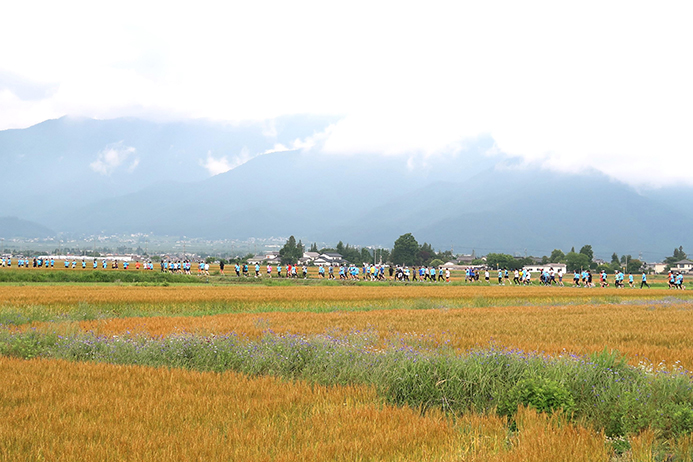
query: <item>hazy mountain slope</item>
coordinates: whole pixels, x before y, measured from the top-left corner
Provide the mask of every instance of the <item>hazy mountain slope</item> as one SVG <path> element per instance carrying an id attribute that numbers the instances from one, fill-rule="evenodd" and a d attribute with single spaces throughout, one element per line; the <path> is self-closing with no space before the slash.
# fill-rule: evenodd
<path id="1" fill-rule="evenodd" d="M 693 218 L 652 199 L 639 194 L 629 186 L 612 181 L 600 174 L 580 175 L 559 174 L 543 170 L 499 168 L 490 170 L 460 184 L 440 183 L 409 194 L 362 215 L 358 221 L 378 224 L 372 227 L 353 227 L 348 230 L 356 234 L 356 242 L 390 243 L 405 230 L 413 232 L 419 241 L 427 241 L 441 248 L 453 247 L 459 251 L 499 251 L 540 255 L 559 247 L 567 252 L 570 247 L 591 244 L 597 253 L 608 254 L 613 252 L 637 254 L 641 251 L 650 259 L 659 258 L 676 246 L 690 243 L 690 231 L 693 227 Z M 378 217 L 386 214 L 389 220 L 378 221 Z"/>
<path id="2" fill-rule="evenodd" d="M 20 219 L 16 217 L 0 217 L 0 237 L 4 239 L 19 238 L 43 238 L 55 236 L 55 231 L 39 224 L 29 221 Z"/>
<path id="3" fill-rule="evenodd" d="M 331 118 L 298 116 L 235 126 L 198 121 L 162 124 L 132 119 L 104 121 L 63 118 L 25 129 L 0 131 L 0 160 L 3 164 L 3 193 L 0 197 L 0 215 L 17 215 L 57 231 L 83 234 L 148 232 L 163 235 L 237 239 L 295 235 L 311 241 L 345 241 L 353 244 L 390 246 L 399 235 L 408 232 L 436 247 L 481 253 L 496 251 L 541 255 L 554 249 L 589 244 L 601 255 L 644 252 L 646 260 L 659 259 L 680 245 L 691 249 L 693 189 L 680 187 L 639 192 L 597 173 L 572 175 L 516 166 L 510 161 L 486 156 L 494 140 L 482 137 L 470 143 L 464 151 L 450 156 L 403 156 L 325 154 L 319 149 L 270 152 L 277 143 L 286 146 L 324 130 Z M 264 153 L 229 171 L 213 176 L 203 165 L 208 156 L 231 161 L 237 156 Z M 104 154 L 114 150 L 114 159 Z"/>
<path id="4" fill-rule="evenodd" d="M 118 232 L 129 232 L 136 228 L 147 232 L 234 238 L 277 236 L 299 234 L 317 236 L 334 227 L 346 226 L 365 210 L 382 205 L 398 194 L 404 187 L 421 188 L 440 175 L 431 170 L 427 174 L 408 168 L 406 159 L 376 156 L 323 156 L 314 152 L 281 152 L 260 156 L 230 171 L 199 182 L 184 184 L 175 183 L 161 184 L 136 193 L 101 201 L 76 209 L 68 214 L 70 221 L 58 221 L 60 228 L 75 232 L 99 232 L 105 223 Z M 455 171 L 456 160 L 448 158 L 436 166 L 449 175 L 466 178 L 473 170 Z M 477 164 L 487 166 L 491 162 L 483 159 Z"/>
<path id="5" fill-rule="evenodd" d="M 272 121 L 232 125 L 200 121 L 168 123 L 156 123 L 135 119 L 96 120 L 66 117 L 47 121 L 26 129 L 0 131 L 0 159 L 3 165 L 3 183 L 10 193 L 0 196 L 0 213 L 20 215 L 41 221 L 57 219 L 69 206 L 74 207 L 135 192 L 161 182 L 189 182 L 202 181 L 212 174 L 203 166 L 210 156 L 218 160 L 225 158 L 232 163 L 237 156 L 252 156 L 273 148 L 278 144 L 289 146 L 297 139 L 303 139 L 323 130 L 336 118 L 295 116 L 280 118 Z"/>

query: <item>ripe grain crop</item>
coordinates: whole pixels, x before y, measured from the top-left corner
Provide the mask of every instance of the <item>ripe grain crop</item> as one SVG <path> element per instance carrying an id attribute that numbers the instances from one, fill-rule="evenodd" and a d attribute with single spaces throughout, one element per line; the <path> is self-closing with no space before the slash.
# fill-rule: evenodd
<path id="1" fill-rule="evenodd" d="M 107 285 L 79 285 L 58 284 L 54 285 L 0 285 L 0 310 L 38 306 L 53 312 L 60 313 L 78 306 L 103 307 L 119 316 L 119 307 L 126 310 L 138 307 L 139 315 L 147 315 L 148 311 L 163 314 L 183 314 L 187 311 L 202 312 L 211 307 L 219 312 L 298 310 L 312 311 L 337 308 L 379 309 L 384 304 L 413 304 L 415 308 L 431 307 L 430 301 L 442 301 L 443 306 L 557 305 L 587 303 L 593 304 L 612 303 L 628 300 L 650 300 L 673 296 L 687 300 L 692 298 L 693 294 L 685 291 L 614 289 L 582 289 L 549 287 L 455 286 L 422 284 L 382 286 L 284 286 L 267 287 L 259 285 L 221 286 L 208 285 L 156 287 Z"/>
<path id="2" fill-rule="evenodd" d="M 76 363 L 51 360 L 24 360 L 0 358 L 0 393 L 3 405 L 0 409 L 0 460 L 277 460 L 281 461 L 330 460 L 383 460 L 558 461 L 606 461 L 611 457 L 603 435 L 529 410 L 521 410 L 517 419 L 517 432 L 510 435 L 504 420 L 496 416 L 464 415 L 453 421 L 436 412 L 428 412 L 424 417 L 414 410 L 382 405 L 371 388 L 363 387 L 325 387 L 267 377 L 251 378 L 235 373 L 220 374 L 129 366 Z"/>
<path id="3" fill-rule="evenodd" d="M 452 460 L 459 449 L 459 438 L 450 422 L 441 415 L 420 416 L 414 410 L 380 405 L 372 389 L 364 387 L 324 387 L 266 377 L 253 378 L 233 373 L 220 374 L 126 366 L 70 363 L 61 361 L 21 361 L 4 358 L 0 361 L 2 405 L 0 409 L 0 460 L 348 460 Z"/>
<path id="4" fill-rule="evenodd" d="M 327 333 L 341 335 L 356 331 L 369 331 L 384 344 L 405 344 L 428 348 L 447 347 L 464 350 L 490 344 L 530 351 L 541 351 L 551 354 L 569 353 L 584 354 L 615 348 L 628 357 L 631 364 L 680 366 L 693 371 L 693 304 L 679 301 L 661 300 L 641 303 L 602 305 L 526 306 L 467 308 L 450 309 L 441 304 L 436 308 L 422 310 L 410 309 L 359 311 L 338 311 L 326 313 L 294 312 L 242 313 L 195 317 L 118 318 L 79 322 L 79 329 L 104 334 L 144 333 L 154 336 L 163 336 L 173 333 L 223 334 L 231 332 L 251 338 L 258 338 L 267 332 L 308 335 Z M 55 324 L 38 325 L 42 329 L 55 329 Z"/>

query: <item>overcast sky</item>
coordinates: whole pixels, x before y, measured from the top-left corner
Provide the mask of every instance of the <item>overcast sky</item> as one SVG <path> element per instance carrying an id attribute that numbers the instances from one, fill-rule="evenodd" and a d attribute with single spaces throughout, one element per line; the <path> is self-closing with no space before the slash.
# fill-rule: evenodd
<path id="1" fill-rule="evenodd" d="M 221 8 L 217 2 L 137 2 L 5 1 L 0 18 L 0 129 L 19 128 L 68 114 L 100 118 L 135 116 L 158 118 L 204 118 L 233 121 L 270 118 L 286 114 L 309 113 L 345 116 L 326 136 L 323 149 L 335 153 L 358 152 L 434 156 L 456 151 L 468 138 L 490 134 L 501 152 L 553 168 L 571 171 L 592 167 L 633 184 L 658 185 L 693 181 L 693 32 L 692 2 L 579 2 L 483 1 L 417 2 L 235 1 Z"/>

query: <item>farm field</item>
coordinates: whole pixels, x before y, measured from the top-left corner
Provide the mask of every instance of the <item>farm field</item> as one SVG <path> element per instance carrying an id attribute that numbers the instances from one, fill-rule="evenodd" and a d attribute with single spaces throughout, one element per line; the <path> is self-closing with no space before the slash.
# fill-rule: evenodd
<path id="1" fill-rule="evenodd" d="M 100 460 L 208 459 L 275 460 L 690 460 L 693 428 L 693 389 L 689 372 L 693 367 L 693 302 L 687 291 L 448 285 L 242 285 L 206 284 L 145 287 L 125 284 L 5 284 L 0 286 L 0 350 L 2 421 L 13 424 L 0 427 L 0 460 L 77 460 L 85 452 Z M 543 405 L 528 399 L 526 389 L 548 393 Z"/>

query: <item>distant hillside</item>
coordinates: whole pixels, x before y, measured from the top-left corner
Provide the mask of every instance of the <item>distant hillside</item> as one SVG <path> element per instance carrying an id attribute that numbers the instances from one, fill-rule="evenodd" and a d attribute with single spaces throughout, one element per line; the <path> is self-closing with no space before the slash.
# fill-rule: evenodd
<path id="1" fill-rule="evenodd" d="M 53 237 L 56 233 L 50 229 L 37 223 L 17 218 L 18 217 L 0 217 L 0 237 L 5 239 L 20 238 L 42 238 Z"/>
<path id="2" fill-rule="evenodd" d="M 20 216 L 38 221 L 52 221 L 64 217 L 65 209 L 136 192 L 154 185 L 172 190 L 176 183 L 202 181 L 212 175 L 205 165 L 209 158 L 233 163 L 240 158 L 248 158 L 272 149 L 277 145 L 291 146 L 296 139 L 302 140 L 324 130 L 335 118 L 307 116 L 282 117 L 271 121 L 233 125 L 203 121 L 157 123 L 136 119 L 97 120 L 65 117 L 44 122 L 26 129 L 0 131 L 0 153 L 3 164 L 3 186 L 9 193 L 0 196 L 0 214 Z"/>
<path id="3" fill-rule="evenodd" d="M 63 118 L 26 129 L 0 132 L 0 153 L 6 168 L 0 200 L 0 216 L 15 216 L 12 234 L 51 235 L 53 231 L 89 234 L 102 233 L 149 233 L 219 239 L 241 239 L 295 235 L 307 241 L 334 242 L 390 247 L 399 235 L 408 232 L 440 249 L 454 248 L 457 252 L 494 252 L 548 254 L 552 249 L 591 244 L 598 255 L 609 256 L 612 252 L 638 254 L 651 261 L 669 254 L 674 247 L 692 248 L 693 210 L 690 206 L 693 188 L 639 191 L 597 173 L 573 175 L 517 166 L 510 160 L 486 156 L 494 140 L 480 137 L 455 156 L 426 158 L 373 155 L 326 155 L 319 148 L 272 152 L 277 143 L 287 147 L 325 129 L 332 119 L 297 117 L 233 126 L 203 122 L 160 124 L 133 119 L 102 121 Z M 216 159 L 232 160 L 241 154 L 247 162 L 215 177 L 203 165 L 208 153 Z M 18 226 L 30 219 L 34 228 Z"/>

